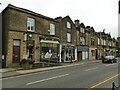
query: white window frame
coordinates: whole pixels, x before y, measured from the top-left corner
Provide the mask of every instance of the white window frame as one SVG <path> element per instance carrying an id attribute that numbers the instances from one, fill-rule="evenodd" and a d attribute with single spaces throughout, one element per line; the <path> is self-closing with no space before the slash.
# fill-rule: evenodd
<path id="1" fill-rule="evenodd" d="M 31 18 L 28 17 L 27 19 L 27 31 L 29 31 L 34 32 L 35 30 L 35 19 Z M 29 26 L 30 28 L 29 30 L 28 28 Z M 33 31 L 32 29 L 33 27 Z"/>
<path id="2" fill-rule="evenodd" d="M 83 45 L 85 45 L 85 38 L 83 36 Z"/>
<path id="3" fill-rule="evenodd" d="M 51 23 L 50 24 L 50 35 L 55 35 L 55 24 Z"/>
<path id="4" fill-rule="evenodd" d="M 71 26 L 70 21 L 69 23 L 67 20 L 67 28 L 69 28 L 70 30 Z"/>
<path id="5" fill-rule="evenodd" d="M 100 45 L 100 38 L 98 38 L 98 45 Z"/>
<path id="6" fill-rule="evenodd" d="M 13 40 L 13 46 L 20 46 L 20 40 Z"/>
<path id="7" fill-rule="evenodd" d="M 85 29 L 81 27 L 80 30 L 81 33 L 85 33 Z"/>
<path id="8" fill-rule="evenodd" d="M 104 40 L 104 45 L 106 45 L 106 40 Z"/>
<path id="9" fill-rule="evenodd" d="M 80 37 L 80 44 L 85 45 L 85 38 L 84 37 Z"/>
<path id="10" fill-rule="evenodd" d="M 71 34 L 69 33 L 67 33 L 67 42 L 71 42 Z"/>

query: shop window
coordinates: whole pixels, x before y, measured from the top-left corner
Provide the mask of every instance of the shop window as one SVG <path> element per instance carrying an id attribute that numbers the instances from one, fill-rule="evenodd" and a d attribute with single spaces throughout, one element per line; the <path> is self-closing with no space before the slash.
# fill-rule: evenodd
<path id="1" fill-rule="evenodd" d="M 46 62 L 48 61 L 46 60 L 50 60 L 50 62 L 58 62 L 58 52 L 59 54 L 58 48 L 58 44 L 52 43 L 41 43 L 41 61 Z"/>

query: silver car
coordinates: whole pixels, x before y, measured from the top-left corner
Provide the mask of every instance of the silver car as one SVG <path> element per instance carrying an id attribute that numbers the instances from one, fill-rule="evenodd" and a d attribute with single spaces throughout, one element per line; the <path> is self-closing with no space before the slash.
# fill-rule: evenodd
<path id="1" fill-rule="evenodd" d="M 106 56 L 102 59 L 102 63 L 116 63 L 117 61 L 117 59 L 113 56 Z"/>

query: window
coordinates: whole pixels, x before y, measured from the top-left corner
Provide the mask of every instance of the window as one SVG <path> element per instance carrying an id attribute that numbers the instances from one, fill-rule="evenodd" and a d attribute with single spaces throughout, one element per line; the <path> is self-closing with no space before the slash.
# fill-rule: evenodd
<path id="1" fill-rule="evenodd" d="M 95 44 L 94 41 L 95 43 L 94 39 L 91 39 L 91 45 L 95 45 Z"/>
<path id="2" fill-rule="evenodd" d="M 55 35 L 55 25 L 51 23 L 50 24 L 50 35 Z"/>
<path id="3" fill-rule="evenodd" d="M 27 18 L 27 31 L 31 31 L 34 32 L 35 30 L 35 20 L 32 18 Z"/>
<path id="4" fill-rule="evenodd" d="M 106 40 L 104 40 L 104 45 L 106 45 Z"/>
<path id="5" fill-rule="evenodd" d="M 71 26 L 70 22 L 67 22 L 67 28 L 71 28 Z"/>
<path id="6" fill-rule="evenodd" d="M 85 38 L 84 37 L 80 37 L 80 45 L 85 45 Z"/>
<path id="7" fill-rule="evenodd" d="M 104 43 L 103 39 L 101 39 L 101 45 L 105 44 Z"/>
<path id="8" fill-rule="evenodd" d="M 67 33 L 67 42 L 71 42 L 71 34 L 69 33 Z"/>
<path id="9" fill-rule="evenodd" d="M 100 38 L 98 38 L 98 45 L 100 45 Z"/>
<path id="10" fill-rule="evenodd" d="M 81 26 L 80 31 L 81 33 L 85 33 L 84 27 L 83 29 Z"/>
<path id="11" fill-rule="evenodd" d="M 91 55 L 94 56 L 95 56 L 95 51 L 93 50 L 91 50 Z"/>
<path id="12" fill-rule="evenodd" d="M 85 45 L 85 38 L 83 36 L 83 45 Z"/>
<path id="13" fill-rule="evenodd" d="M 13 40 L 13 46 L 20 46 L 20 40 Z"/>

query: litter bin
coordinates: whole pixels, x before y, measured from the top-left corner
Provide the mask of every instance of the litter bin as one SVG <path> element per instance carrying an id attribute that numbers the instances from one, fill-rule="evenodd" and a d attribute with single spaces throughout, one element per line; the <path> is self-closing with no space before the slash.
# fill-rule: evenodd
<path id="1" fill-rule="evenodd" d="M 5 68 L 6 66 L 6 61 L 4 57 L 4 55 L 2 55 L 2 68 Z"/>

